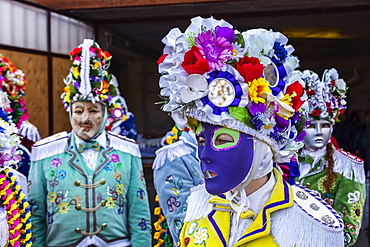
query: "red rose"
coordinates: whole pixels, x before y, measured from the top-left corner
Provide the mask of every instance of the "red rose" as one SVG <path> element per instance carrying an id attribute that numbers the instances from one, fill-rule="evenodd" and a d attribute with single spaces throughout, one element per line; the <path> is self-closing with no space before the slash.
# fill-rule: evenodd
<path id="1" fill-rule="evenodd" d="M 304 102 L 300 98 L 302 95 L 304 91 L 302 85 L 297 81 L 292 84 L 288 86 L 286 90 L 286 94 L 293 95 L 294 92 L 295 94 L 295 96 L 291 98 L 292 107 L 294 108 L 296 112 L 297 112 L 300 107 Z"/>
<path id="2" fill-rule="evenodd" d="M 326 107 L 330 107 L 331 105 L 330 101 L 329 103 L 328 101 L 326 104 Z"/>
<path id="3" fill-rule="evenodd" d="M 82 51 L 82 47 L 76 47 L 68 54 L 71 56 L 72 56 L 76 55 Z"/>
<path id="4" fill-rule="evenodd" d="M 198 47 L 194 46 L 190 50 L 186 52 L 184 56 L 184 60 L 181 65 L 188 74 L 201 74 L 201 75 L 211 70 L 208 62 L 201 54 Z"/>
<path id="5" fill-rule="evenodd" d="M 333 113 L 334 110 L 332 108 L 328 108 L 327 112 L 328 110 L 328 113 Z"/>
<path id="6" fill-rule="evenodd" d="M 169 54 L 164 54 L 157 60 L 157 64 L 160 65 L 165 59 L 168 55 Z"/>
<path id="7" fill-rule="evenodd" d="M 321 110 L 319 109 L 315 109 L 315 110 L 311 112 L 312 116 L 319 116 L 321 114 Z"/>
<path id="8" fill-rule="evenodd" d="M 261 77 L 263 73 L 263 66 L 260 62 L 258 58 L 246 56 L 239 60 L 240 61 L 236 64 L 236 68 L 240 74 L 241 74 L 245 81 L 246 82 L 250 82 Z"/>

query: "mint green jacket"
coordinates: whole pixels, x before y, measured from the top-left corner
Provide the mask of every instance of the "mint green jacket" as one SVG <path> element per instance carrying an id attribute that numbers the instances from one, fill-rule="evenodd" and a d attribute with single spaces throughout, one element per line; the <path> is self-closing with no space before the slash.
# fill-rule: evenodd
<path id="1" fill-rule="evenodd" d="M 107 243 L 118 242 L 128 239 L 133 247 L 151 246 L 151 228 L 148 198 L 138 145 L 124 137 L 111 133 L 107 133 L 107 147 L 102 147 L 99 154 L 95 170 L 88 168 L 84 162 L 82 155 L 76 150 L 73 135 L 62 132 L 36 143 L 32 150 L 31 158 L 32 160 L 29 179 L 29 199 L 32 209 L 32 218 L 34 246 L 76 246 L 87 237 L 95 235 Z"/>

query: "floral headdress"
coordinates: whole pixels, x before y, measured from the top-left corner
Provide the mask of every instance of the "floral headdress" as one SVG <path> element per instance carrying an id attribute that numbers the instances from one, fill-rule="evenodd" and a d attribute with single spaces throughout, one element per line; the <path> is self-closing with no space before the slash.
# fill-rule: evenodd
<path id="1" fill-rule="evenodd" d="M 112 97 L 110 100 L 108 107 L 108 122 L 109 126 L 111 126 L 116 122 L 121 121 L 119 120 L 126 121 L 128 118 L 128 111 L 126 102 L 124 98 L 122 97 L 118 88 L 118 83 L 117 79 L 113 74 L 112 77 L 111 84 L 115 86 L 117 88 L 116 92 L 116 96 Z"/>
<path id="2" fill-rule="evenodd" d="M 114 80 L 112 76 L 107 70 L 110 64 L 110 61 L 112 57 L 109 52 L 103 51 L 95 41 L 86 38 L 83 43 L 70 52 L 71 67 L 68 75 L 64 80 L 65 86 L 64 91 L 61 96 L 64 107 L 69 111 L 70 106 L 73 102 L 86 100 L 96 102 L 108 103 L 112 97 L 117 96 L 117 87 L 114 83 Z"/>
<path id="3" fill-rule="evenodd" d="M 187 123 L 191 127 L 199 121 L 225 126 L 251 135 L 268 144 L 274 152 L 275 161 L 288 161 L 284 156 L 290 156 L 291 152 L 286 152 L 297 148 L 297 144 L 303 139 L 302 130 L 305 124 L 305 114 L 301 109 L 305 96 L 301 80 L 301 73 L 293 70 L 298 67 L 298 59 L 292 55 L 294 48 L 287 44 L 288 39 L 282 33 L 261 29 L 253 29 L 241 33 L 233 28 L 228 22 L 211 18 L 205 19 L 198 17 L 191 19 L 191 24 L 183 34 L 178 28 L 172 29 L 162 41 L 165 45 L 162 57 L 158 60 L 159 71 L 162 75 L 159 81 L 161 90 L 160 94 L 164 101 L 163 111 L 170 112 L 177 125 L 181 128 Z"/>
<path id="4" fill-rule="evenodd" d="M 317 120 L 322 119 L 326 119 L 330 121 L 334 124 L 338 116 L 344 113 L 344 111 L 346 108 L 346 101 L 345 101 L 347 89 L 345 81 L 343 79 L 339 78 L 339 74 L 335 68 L 331 68 L 324 71 L 323 76 L 321 80 L 317 74 L 310 70 L 303 71 L 302 79 L 305 83 L 304 87 L 308 98 L 307 103 L 308 110 L 310 118 Z"/>
<path id="5" fill-rule="evenodd" d="M 15 68 L 13 64 L 4 56 L 0 53 L 0 79 L 2 91 L 7 92 L 9 98 L 11 102 L 11 108 L 8 108 L 6 111 L 10 112 L 12 116 L 12 122 L 16 125 L 19 129 L 22 123 L 22 122 L 28 120 L 28 115 L 24 99 L 26 87 L 26 81 L 24 73 L 19 69 Z"/>
<path id="6" fill-rule="evenodd" d="M 18 130 L 13 122 L 12 124 L 8 117 L 8 113 L 4 111 L 10 107 L 10 103 L 8 99 L 8 95 L 4 92 L 0 92 L 0 207 L 4 208 L 6 212 L 6 228 L 0 227 L 2 232 L 8 228 L 9 232 L 5 232 L 5 241 L 9 240 L 9 246 L 32 246 L 31 235 L 30 207 L 25 197 L 26 183 L 22 189 L 20 182 L 15 174 L 15 173 L 19 173 L 11 167 L 17 167 L 18 162 L 22 159 L 20 154 L 16 149 L 20 141 L 20 136 L 17 134 Z M 4 234 L 0 234 L 0 240 L 3 241 Z"/>

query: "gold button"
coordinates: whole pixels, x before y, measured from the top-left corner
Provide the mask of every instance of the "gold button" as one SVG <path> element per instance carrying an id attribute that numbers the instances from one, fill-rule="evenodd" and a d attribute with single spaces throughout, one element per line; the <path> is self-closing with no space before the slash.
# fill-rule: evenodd
<path id="1" fill-rule="evenodd" d="M 80 186 L 80 181 L 76 181 L 74 182 L 75 186 Z"/>
<path id="2" fill-rule="evenodd" d="M 104 178 L 100 180 L 100 184 L 103 185 L 107 182 L 106 181 Z"/>
<path id="3" fill-rule="evenodd" d="M 81 206 L 82 205 L 78 204 L 75 206 L 76 210 L 81 210 Z"/>
<path id="4" fill-rule="evenodd" d="M 107 223 L 103 223 L 105 224 L 102 224 L 101 228 L 104 229 L 107 227 Z"/>
<path id="5" fill-rule="evenodd" d="M 305 186 L 306 188 L 310 188 L 311 184 L 310 183 L 306 183 Z"/>
<path id="6" fill-rule="evenodd" d="M 105 206 L 106 205 L 106 201 L 103 201 L 101 204 L 101 206 Z"/>
<path id="7" fill-rule="evenodd" d="M 81 233 L 81 229 L 77 228 L 75 230 L 76 233 Z"/>

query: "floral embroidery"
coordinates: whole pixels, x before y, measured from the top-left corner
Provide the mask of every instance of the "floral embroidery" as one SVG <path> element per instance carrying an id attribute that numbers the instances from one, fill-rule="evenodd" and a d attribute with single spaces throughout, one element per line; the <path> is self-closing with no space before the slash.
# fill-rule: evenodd
<path id="1" fill-rule="evenodd" d="M 193 237 L 194 237 L 195 244 L 203 244 L 208 237 L 209 237 L 207 231 L 208 233 L 208 229 L 206 228 L 197 228 L 199 229 L 195 232 Z"/>
<path id="2" fill-rule="evenodd" d="M 112 167 L 111 163 L 107 163 L 104 167 L 105 170 L 108 171 L 112 171 L 113 169 L 113 165 Z"/>
<path id="3" fill-rule="evenodd" d="M 113 154 L 109 156 L 111 158 L 111 162 L 116 163 L 120 162 L 119 156 L 115 154 Z"/>
<path id="4" fill-rule="evenodd" d="M 117 200 L 118 196 L 118 194 L 116 190 L 116 187 L 112 186 L 107 186 L 107 194 L 112 197 L 112 198 L 114 201 Z"/>
<path id="5" fill-rule="evenodd" d="M 172 212 L 177 210 L 177 207 L 178 209 L 181 205 L 181 202 L 176 200 L 178 199 L 174 197 L 169 197 L 171 198 L 167 199 L 167 204 L 169 212 Z"/>
<path id="6" fill-rule="evenodd" d="M 137 198 L 140 199 L 144 199 L 146 194 L 145 190 L 141 188 L 137 191 Z"/>
<path id="7" fill-rule="evenodd" d="M 64 170 L 62 170 L 58 172 L 58 179 L 62 180 L 63 179 L 66 177 L 66 171 Z"/>
<path id="8" fill-rule="evenodd" d="M 60 210 L 59 210 L 61 214 L 64 214 L 68 212 L 70 208 L 68 203 L 66 202 L 61 202 L 59 206 L 60 208 Z"/>
<path id="9" fill-rule="evenodd" d="M 108 200 L 106 204 L 109 209 L 113 209 L 115 204 L 113 198 L 112 197 L 108 197 Z"/>
<path id="10" fill-rule="evenodd" d="M 361 221 L 363 212 L 362 211 L 363 205 L 364 203 L 359 201 L 351 205 L 350 210 L 350 217 L 358 223 L 362 222 Z M 363 202 L 363 199 L 362 200 Z"/>
<path id="11" fill-rule="evenodd" d="M 139 226 L 141 230 L 146 230 L 147 228 L 147 224 L 146 219 L 142 218 L 140 223 L 137 225 Z"/>
<path id="12" fill-rule="evenodd" d="M 59 181 L 55 179 L 49 181 L 49 185 L 54 189 L 59 183 Z"/>
<path id="13" fill-rule="evenodd" d="M 56 197 L 56 193 L 53 191 L 51 191 L 48 196 L 48 200 L 53 203 L 54 201 L 55 203 Z"/>
<path id="14" fill-rule="evenodd" d="M 360 199 L 360 191 L 356 191 L 352 193 L 348 193 L 348 203 L 355 203 L 359 201 Z"/>
<path id="15" fill-rule="evenodd" d="M 189 227 L 188 230 L 188 234 L 191 235 L 195 232 L 198 226 L 197 222 L 192 222 Z"/>
<path id="16" fill-rule="evenodd" d="M 322 191 L 323 193 L 327 193 L 327 192 L 323 184 L 326 180 L 327 182 L 327 176 L 324 176 L 318 180 L 318 190 Z M 331 191 L 335 189 L 336 185 L 336 183 L 337 182 L 333 181 L 330 187 Z"/>
<path id="17" fill-rule="evenodd" d="M 124 186 L 123 184 L 119 184 L 116 186 L 116 190 L 118 194 L 123 194 Z"/>
<path id="18" fill-rule="evenodd" d="M 117 172 L 114 174 L 114 178 L 118 181 L 122 180 L 121 179 L 121 173 L 119 172 Z"/>
<path id="19" fill-rule="evenodd" d="M 59 158 L 54 158 L 51 162 L 51 166 L 53 167 L 57 167 L 62 165 L 62 160 Z"/>
<path id="20" fill-rule="evenodd" d="M 190 242 L 190 238 L 188 237 L 187 236 L 184 240 L 185 244 L 186 247 Z"/>

